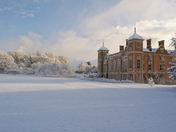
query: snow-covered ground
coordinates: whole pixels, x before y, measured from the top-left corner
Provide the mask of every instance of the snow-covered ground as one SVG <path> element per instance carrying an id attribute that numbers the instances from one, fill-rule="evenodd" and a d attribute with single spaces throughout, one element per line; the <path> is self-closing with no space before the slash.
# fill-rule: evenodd
<path id="1" fill-rule="evenodd" d="M 124 83 L 105 83 L 81 80 L 74 78 L 39 77 L 37 76 L 24 76 L 0 74 L 0 132 L 85 132 L 158 132 L 176 132 L 176 89 L 174 85 L 171 86 L 167 85 L 155 85 L 153 88 L 146 84 Z"/>

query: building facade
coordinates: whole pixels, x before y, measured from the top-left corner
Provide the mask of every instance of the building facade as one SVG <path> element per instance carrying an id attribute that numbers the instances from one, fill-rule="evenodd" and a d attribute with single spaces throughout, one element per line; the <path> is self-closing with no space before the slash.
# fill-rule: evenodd
<path id="1" fill-rule="evenodd" d="M 171 50 L 166 50 L 164 46 L 164 40 L 158 42 L 158 47 L 157 49 L 153 49 L 151 43 L 151 39 L 146 40 L 147 42 L 147 47 L 143 49 L 143 43 L 144 39 L 139 35 L 136 32 L 136 27 L 134 30 L 134 34 L 126 40 L 126 46 L 122 46 L 122 45 L 119 47 L 120 51 L 116 53 L 112 54 L 109 54 L 109 50 L 103 45 L 98 51 L 98 73 L 100 73 L 102 77 L 111 79 L 122 80 L 131 80 L 135 82 L 142 83 L 143 83 L 147 82 L 147 78 L 151 77 L 154 79 L 155 83 L 160 83 L 165 84 L 172 83 L 171 79 L 169 79 L 169 75 L 167 73 L 167 68 L 171 67 L 170 62 L 172 61 L 172 57 Z"/>

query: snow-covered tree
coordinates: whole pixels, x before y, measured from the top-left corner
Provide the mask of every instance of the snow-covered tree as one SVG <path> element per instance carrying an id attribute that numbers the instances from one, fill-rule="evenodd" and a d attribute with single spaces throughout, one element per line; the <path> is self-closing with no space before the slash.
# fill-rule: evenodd
<path id="1" fill-rule="evenodd" d="M 43 64 L 48 63 L 46 64 L 51 63 L 55 62 L 54 59 L 49 57 L 45 55 L 39 56 L 34 55 L 36 54 L 29 53 L 25 58 L 25 62 L 24 62 L 26 67 L 30 67 L 31 68 L 34 63 L 39 63 Z"/>
<path id="2" fill-rule="evenodd" d="M 79 64 L 76 70 L 77 73 L 83 73 L 85 71 L 86 67 L 86 66 L 83 62 Z"/>
<path id="3" fill-rule="evenodd" d="M 3 51 L 0 51 L 0 68 L 1 72 L 3 72 L 7 74 L 35 74 L 35 73 L 48 76 L 48 75 L 51 76 L 55 75 L 58 76 L 67 76 L 74 75 L 74 71 L 68 63 L 68 58 L 64 56 L 59 56 L 52 54 L 54 53 L 49 52 L 44 55 L 39 51 L 38 51 L 35 53 L 30 53 L 26 55 L 25 53 L 9 51 L 7 55 L 7 53 Z"/>
<path id="4" fill-rule="evenodd" d="M 58 56 L 59 60 L 62 64 L 64 63 L 68 63 L 68 58 L 64 56 Z"/>
<path id="5" fill-rule="evenodd" d="M 85 71 L 84 72 L 85 74 L 92 73 L 97 73 L 97 69 L 98 70 L 96 66 L 91 65 L 87 65 Z"/>
<path id="6" fill-rule="evenodd" d="M 42 53 L 39 51 L 37 51 L 36 54 L 36 56 L 42 56 Z"/>
<path id="7" fill-rule="evenodd" d="M 4 70 L 7 66 L 12 64 L 14 61 L 13 57 L 5 52 L 4 51 L 0 51 L 0 70 L 3 71 L 4 71 Z"/>
<path id="8" fill-rule="evenodd" d="M 64 77 L 73 76 L 74 74 L 74 69 L 72 69 L 69 63 L 60 64 L 58 63 L 52 63 L 50 64 L 41 64 L 38 69 L 37 71 L 37 75 L 48 76 L 59 76 Z"/>
<path id="9" fill-rule="evenodd" d="M 173 62 L 170 63 L 172 66 L 166 70 L 169 70 L 171 72 L 168 72 L 170 76 L 169 78 L 173 79 L 171 80 L 176 80 L 176 65 L 175 61 L 176 55 L 176 50 L 173 52 L 173 58 L 174 56 Z M 176 39 L 174 36 L 171 40 L 171 46 L 174 46 L 176 48 Z"/>
<path id="10" fill-rule="evenodd" d="M 86 62 L 87 64 L 86 66 L 83 62 L 79 64 L 76 70 L 76 73 L 82 73 L 86 74 L 91 73 L 97 73 L 98 69 L 97 70 L 97 66 L 95 66 L 91 65 L 90 61 Z"/>
<path id="11" fill-rule="evenodd" d="M 17 52 L 9 51 L 8 54 L 12 56 L 14 60 L 14 61 L 16 64 L 23 63 L 24 63 L 26 55 L 26 54 L 21 52 Z"/>
<path id="12" fill-rule="evenodd" d="M 56 55 L 50 52 L 48 52 L 47 51 L 46 56 L 52 59 L 54 61 L 52 63 L 56 62 L 57 63 L 62 63 L 59 61 L 59 57 Z"/>
<path id="13" fill-rule="evenodd" d="M 5 67 L 4 72 L 4 73 L 9 74 L 19 74 L 23 72 L 23 71 L 20 70 L 22 69 L 19 69 L 16 63 L 12 62 L 10 62 L 10 64 Z"/>

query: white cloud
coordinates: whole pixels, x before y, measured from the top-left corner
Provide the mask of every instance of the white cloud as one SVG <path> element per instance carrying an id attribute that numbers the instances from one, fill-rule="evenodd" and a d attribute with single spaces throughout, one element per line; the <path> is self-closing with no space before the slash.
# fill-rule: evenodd
<path id="1" fill-rule="evenodd" d="M 134 29 L 133 25 L 128 25 L 130 26 L 119 26 L 102 30 L 89 32 L 85 32 L 84 34 L 79 35 L 74 31 L 68 31 L 56 33 L 48 40 L 43 40 L 41 35 L 30 32 L 28 36 L 20 36 L 19 39 L 19 43 L 20 45 L 18 51 L 29 53 L 27 52 L 35 52 L 39 50 L 44 53 L 48 52 L 49 51 L 54 53 L 58 55 L 62 55 L 67 56 L 73 63 L 73 61 L 77 62 L 88 61 L 93 61 L 97 59 L 97 50 L 102 46 L 102 42 L 104 38 L 105 44 L 105 45 L 110 51 L 110 53 L 114 53 L 119 51 L 119 45 L 125 45 L 126 43 L 126 39 L 127 39 L 134 33 L 133 29 Z M 163 40 L 165 40 L 165 48 L 170 49 L 169 45 L 170 41 L 169 43 L 170 38 L 174 36 L 176 27 L 176 18 L 174 19 L 170 19 L 166 21 L 159 21 L 155 20 L 149 21 L 141 21 L 136 23 L 137 27 L 137 33 L 143 37 L 144 39 L 148 39 L 151 38 L 152 40 L 152 47 L 157 49 L 158 45 L 158 41 Z M 146 40 L 144 40 L 144 48 L 146 48 Z M 82 37 L 82 36 L 86 36 L 87 37 Z"/>
<path id="2" fill-rule="evenodd" d="M 19 36 L 18 42 L 19 46 L 19 49 L 18 47 L 17 51 L 27 53 L 32 52 L 32 53 L 36 51 L 41 49 L 42 47 L 42 43 L 40 41 L 42 38 L 42 36 L 38 34 L 31 32 L 29 32 L 28 36 Z"/>
<path id="3" fill-rule="evenodd" d="M 13 9 L 10 7 L 3 7 L 5 8 L 0 8 L 0 13 L 3 13 L 4 11 L 8 11 Z"/>
<path id="4" fill-rule="evenodd" d="M 127 0 L 123 0 L 119 3 L 118 3 L 112 7 L 100 13 L 96 14 L 93 11 L 87 15 L 85 19 L 83 20 L 82 29 L 88 30 L 92 30 L 109 28 L 114 26 L 123 25 L 121 26 L 134 24 L 139 21 L 147 20 L 151 21 L 152 20 L 165 20 L 170 19 L 175 17 L 175 10 L 176 12 L 175 6 L 176 6 L 174 1 L 162 0 L 157 1 L 149 0 L 145 1 L 137 0 L 131 0 L 133 1 Z"/>
<path id="5" fill-rule="evenodd" d="M 133 33 L 133 26 L 136 22 L 137 28 L 137 33 L 145 39 L 152 38 L 152 47 L 157 48 L 159 40 L 165 40 L 165 48 L 170 49 L 169 45 L 169 41 L 172 36 L 174 36 L 176 27 L 176 21 L 175 14 L 176 10 L 175 6 L 175 2 L 170 0 L 161 0 L 157 1 L 149 0 L 145 1 L 137 0 L 129 1 L 131 0 L 122 0 L 114 6 L 103 11 L 99 11 L 98 15 L 94 10 L 91 11 L 85 15 L 81 14 L 82 18 L 82 21 L 80 20 L 77 28 L 80 28 L 82 32 L 78 32 L 73 30 L 67 31 L 63 31 L 58 33 L 54 33 L 52 37 L 47 40 L 42 39 L 41 35 L 30 32 L 27 36 L 20 36 L 18 41 L 19 45 L 18 51 L 25 52 L 35 52 L 39 50 L 44 53 L 48 51 L 52 52 L 58 55 L 62 55 L 67 56 L 70 60 L 83 61 L 93 61 L 97 59 L 97 51 L 102 45 L 102 41 L 105 40 L 105 45 L 110 51 L 110 53 L 119 52 L 119 45 L 126 45 L 126 39 L 130 37 Z M 34 17 L 34 13 L 25 11 L 20 12 L 25 12 L 24 17 Z M 40 7 L 36 7 L 35 10 L 40 10 Z M 146 43 L 144 40 L 144 48 L 146 47 Z M 39 2 L 39 0 L 32 0 L 35 2 Z"/>
<path id="6" fill-rule="evenodd" d="M 34 17 L 34 14 L 27 14 L 28 17 Z"/>

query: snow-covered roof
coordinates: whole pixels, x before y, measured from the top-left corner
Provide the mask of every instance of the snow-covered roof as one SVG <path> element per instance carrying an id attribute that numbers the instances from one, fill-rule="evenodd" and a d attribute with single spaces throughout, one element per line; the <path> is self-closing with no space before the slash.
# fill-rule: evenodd
<path id="1" fill-rule="evenodd" d="M 168 53 L 173 53 L 175 51 L 173 50 L 167 50 Z"/>
<path id="2" fill-rule="evenodd" d="M 153 51 L 148 50 L 150 49 L 144 48 L 143 47 L 143 51 L 150 52 L 156 52 L 156 50 L 159 48 L 154 49 L 153 47 L 152 50 Z"/>
<path id="3" fill-rule="evenodd" d="M 134 34 L 127 39 L 129 40 L 136 39 L 140 40 L 144 40 L 141 36 L 136 33 L 136 27 L 134 30 Z"/>
<path id="4" fill-rule="evenodd" d="M 152 48 L 152 51 L 148 50 L 150 49 L 144 48 L 143 47 L 143 51 L 150 52 L 155 52 L 160 48 Z M 168 50 L 166 49 L 168 53 L 172 53 L 174 51 L 172 50 Z"/>
<path id="5" fill-rule="evenodd" d="M 108 48 L 107 49 L 104 45 L 104 41 L 103 44 L 103 46 L 97 51 L 109 51 Z"/>

